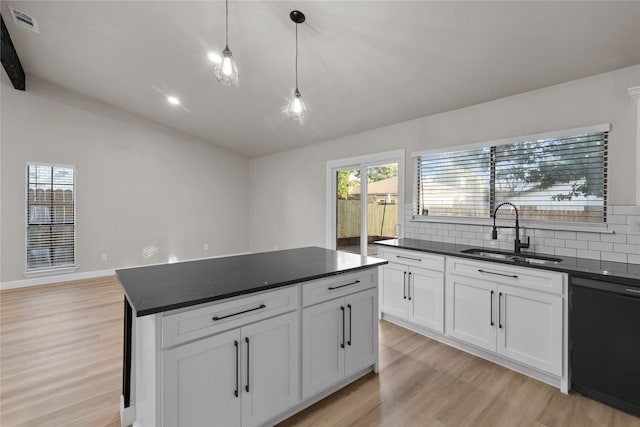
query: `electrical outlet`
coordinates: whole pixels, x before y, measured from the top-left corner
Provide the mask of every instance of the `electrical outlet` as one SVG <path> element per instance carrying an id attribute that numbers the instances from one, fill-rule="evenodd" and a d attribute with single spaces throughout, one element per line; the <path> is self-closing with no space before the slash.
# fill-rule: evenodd
<path id="1" fill-rule="evenodd" d="M 640 219 L 634 219 L 636 218 L 632 219 L 631 219 L 629 223 L 629 229 L 630 233 L 636 234 L 640 234 Z"/>
<path id="2" fill-rule="evenodd" d="M 209 247 L 208 243 L 205 243 L 203 246 L 203 248 L 205 251 L 209 249 Z"/>
<path id="3" fill-rule="evenodd" d="M 103 262 L 107 261 L 108 257 L 108 254 L 106 253 L 102 253 L 101 256 L 101 261 Z"/>

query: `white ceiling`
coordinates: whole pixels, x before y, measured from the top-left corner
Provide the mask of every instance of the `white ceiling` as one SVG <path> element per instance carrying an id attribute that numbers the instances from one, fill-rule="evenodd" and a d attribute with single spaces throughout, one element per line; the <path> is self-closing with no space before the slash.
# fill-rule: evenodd
<path id="1" fill-rule="evenodd" d="M 230 45 L 241 76 L 238 87 L 223 87 L 216 80 L 206 53 L 224 48 L 224 1 L 2 1 L 2 13 L 27 75 L 34 76 L 172 127 L 249 157 L 258 156 L 440 112 L 447 111 L 640 63 L 640 2 L 551 1 L 513 2 L 471 1 L 229 1 Z M 293 8 L 305 12 L 308 21 L 299 27 L 300 50 L 299 67 L 300 90 L 309 110 L 303 124 L 290 120 L 282 112 L 294 87 L 295 26 L 287 16 Z M 7 4 L 31 15 L 38 21 L 39 35 L 14 25 Z M 180 98 L 182 106 L 169 106 L 165 97 L 170 94 Z"/>

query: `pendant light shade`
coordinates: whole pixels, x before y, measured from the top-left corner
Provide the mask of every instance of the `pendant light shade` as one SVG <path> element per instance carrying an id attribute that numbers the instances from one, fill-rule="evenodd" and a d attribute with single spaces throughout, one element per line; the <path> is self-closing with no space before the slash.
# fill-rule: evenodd
<path id="1" fill-rule="evenodd" d="M 298 88 L 298 24 L 305 22 L 305 15 L 299 11 L 295 10 L 290 13 L 290 18 L 296 25 L 296 44 L 295 67 L 295 72 L 296 86 L 291 99 L 286 110 L 286 114 L 293 120 L 303 120 L 306 110 L 306 108 L 300 92 Z"/>
<path id="2" fill-rule="evenodd" d="M 222 52 L 222 61 L 215 67 L 214 72 L 219 82 L 226 86 L 231 86 L 237 83 L 239 75 L 238 74 L 238 69 L 233 57 L 232 53 L 228 46 L 228 0 L 225 0 L 225 19 L 226 41 L 225 48 Z"/>
<path id="3" fill-rule="evenodd" d="M 296 89 L 291 99 L 287 108 L 287 114 L 291 119 L 295 120 L 299 120 L 303 119 L 306 111 L 306 108 L 304 102 L 298 89 Z"/>
<path id="4" fill-rule="evenodd" d="M 237 66 L 233 58 L 231 50 L 226 46 L 222 53 L 222 59 L 220 63 L 215 68 L 214 72 L 219 82 L 226 86 L 231 86 L 237 83 L 238 79 L 238 71 Z"/>

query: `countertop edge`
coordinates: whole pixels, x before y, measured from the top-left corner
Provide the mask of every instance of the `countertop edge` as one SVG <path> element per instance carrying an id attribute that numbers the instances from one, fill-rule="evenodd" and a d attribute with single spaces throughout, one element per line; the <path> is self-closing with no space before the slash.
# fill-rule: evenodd
<path id="1" fill-rule="evenodd" d="M 410 245 L 404 245 L 396 243 L 398 239 L 392 239 L 390 240 L 376 241 L 374 244 L 391 248 L 403 249 L 449 256 L 490 262 L 500 264 L 558 272 L 565 273 L 578 277 L 583 277 L 603 280 L 607 281 L 616 280 L 620 280 L 631 285 L 640 286 L 640 279 L 606 273 L 593 271 L 586 271 L 581 268 L 558 264 L 526 264 L 518 263 L 475 255 L 461 252 L 463 249 L 452 251 L 452 250 L 433 248 L 422 248 Z M 486 249 L 481 247 L 457 244 L 450 244 L 455 246 L 464 247 L 464 250 L 473 248 Z M 571 258 L 575 260 L 579 260 L 579 258 Z M 437 244 L 442 242 L 433 242 Z"/>
<path id="2" fill-rule="evenodd" d="M 158 307 L 151 309 L 136 311 L 125 289 L 124 291 L 125 297 L 135 314 L 134 317 L 142 317 L 188 307 L 214 302 L 245 295 L 250 295 L 256 293 L 296 284 L 303 283 L 323 278 L 345 274 L 356 271 L 364 270 L 372 268 L 376 268 L 382 265 L 388 264 L 387 260 L 374 257 L 368 257 L 380 260 L 370 264 L 330 272 L 304 277 L 253 288 L 250 290 L 244 290 L 205 298 Z M 119 280 L 117 269 L 115 273 Z"/>

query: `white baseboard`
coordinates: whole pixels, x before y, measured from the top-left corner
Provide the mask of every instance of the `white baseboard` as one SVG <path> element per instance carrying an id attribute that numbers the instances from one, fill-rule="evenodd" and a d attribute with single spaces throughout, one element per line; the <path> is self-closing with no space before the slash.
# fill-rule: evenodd
<path id="1" fill-rule="evenodd" d="M 116 269 L 107 269 L 103 270 L 99 270 L 86 272 L 77 272 L 65 274 L 59 274 L 47 276 L 37 277 L 5 282 L 0 282 L 0 290 L 4 290 L 35 286 L 50 284 L 60 282 L 93 278 L 114 275 Z"/>
<path id="2" fill-rule="evenodd" d="M 43 285 L 61 282 L 93 278 L 114 275 L 116 270 L 141 267 L 166 263 L 159 263 L 157 264 L 149 264 L 134 266 L 119 267 L 108 269 L 83 272 L 78 272 L 63 274 L 52 274 L 48 276 L 33 277 L 19 280 L 12 281 L 0 282 L 0 290 L 4 290 Z M 252 252 L 243 252 L 209 257 L 184 260 L 179 262 L 197 261 L 198 260 L 250 254 Z"/>

